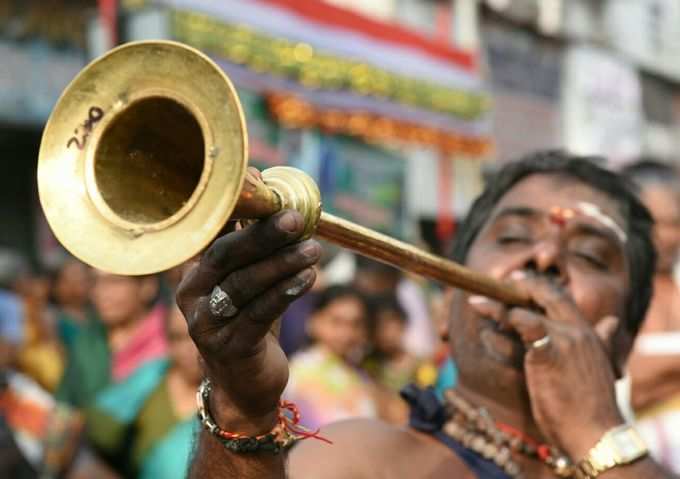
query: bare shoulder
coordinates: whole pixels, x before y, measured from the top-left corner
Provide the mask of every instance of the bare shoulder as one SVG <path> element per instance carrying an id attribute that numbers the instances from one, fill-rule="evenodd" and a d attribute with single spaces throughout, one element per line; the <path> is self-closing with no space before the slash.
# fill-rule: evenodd
<path id="1" fill-rule="evenodd" d="M 665 277 L 657 277 L 654 282 L 654 295 L 649 306 L 645 320 L 642 326 L 642 332 L 645 333 L 675 331 L 680 327 L 680 316 L 678 308 L 680 305 L 680 292 L 675 282 Z"/>
<path id="2" fill-rule="evenodd" d="M 291 479 L 315 478 L 328 479 L 362 479 L 399 478 L 436 479 L 450 477 L 465 477 L 466 468 L 459 458 L 436 440 L 407 428 L 393 426 L 377 420 L 357 419 L 340 422 L 323 428 L 319 434 L 333 443 L 331 444 L 312 439 L 304 440 L 293 449 L 289 457 L 289 470 Z"/>

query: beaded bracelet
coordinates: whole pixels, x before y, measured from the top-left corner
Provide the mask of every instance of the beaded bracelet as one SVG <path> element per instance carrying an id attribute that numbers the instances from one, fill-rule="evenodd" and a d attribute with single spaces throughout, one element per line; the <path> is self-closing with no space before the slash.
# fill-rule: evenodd
<path id="1" fill-rule="evenodd" d="M 218 439 L 228 449 L 237 453 L 247 453 L 263 451 L 278 453 L 291 447 L 295 442 L 312 437 L 330 443 L 328 440 L 318 435 L 318 431 L 310 431 L 299 424 L 300 416 L 298 409 L 293 403 L 281 400 L 279 404 L 279 412 L 276 426 L 268 433 L 256 436 L 247 436 L 222 430 L 215 422 L 209 410 L 209 396 L 212 389 L 210 381 L 206 378 L 202 382 L 197 392 L 198 417 L 205 428 Z"/>

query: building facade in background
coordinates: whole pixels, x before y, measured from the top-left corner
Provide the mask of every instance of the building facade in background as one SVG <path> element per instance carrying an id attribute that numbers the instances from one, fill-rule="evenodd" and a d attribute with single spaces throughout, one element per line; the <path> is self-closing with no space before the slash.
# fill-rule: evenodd
<path id="1" fill-rule="evenodd" d="M 288 164 L 305 169 L 320 183 L 327 209 L 366 225 L 412 241 L 427 236 L 441 252 L 455 233 L 455 225 L 481 187 L 483 171 L 535 148 L 562 147 L 581 153 L 605 155 L 615 168 L 640 154 L 652 154 L 672 163 L 680 158 L 680 2 L 673 0 L 314 0 L 299 2 L 292 0 L 70 0 L 66 1 L 8 0 L 0 1 L 0 57 L 6 67 L 0 73 L 0 153 L 11 160 L 8 174 L 0 178 L 0 208 L 5 226 L 0 245 L 20 248 L 27 252 L 59 250 L 42 218 L 34 181 L 40 133 L 50 111 L 63 88 L 87 62 L 122 41 L 150 38 L 174 39 L 193 45 L 212 56 L 236 84 L 248 122 L 252 163 L 260 168 Z"/>

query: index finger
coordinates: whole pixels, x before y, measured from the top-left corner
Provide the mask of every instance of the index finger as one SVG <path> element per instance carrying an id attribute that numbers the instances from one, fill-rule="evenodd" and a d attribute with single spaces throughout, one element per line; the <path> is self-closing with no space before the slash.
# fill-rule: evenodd
<path id="1" fill-rule="evenodd" d="M 529 297 L 532 303 L 536 305 L 550 319 L 563 321 L 582 324 L 584 320 L 580 311 L 574 301 L 567 293 L 565 288 L 544 277 L 528 274 L 522 271 L 516 271 L 511 276 L 515 286 Z"/>
<path id="2" fill-rule="evenodd" d="M 285 210 L 265 219 L 241 229 L 217 238 L 209 248 L 204 253 L 197 267 L 190 272 L 180 286 L 181 293 L 196 296 L 205 296 L 231 272 L 244 266 L 262 259 L 300 238 L 304 228 L 304 220 L 298 212 L 290 210 Z"/>

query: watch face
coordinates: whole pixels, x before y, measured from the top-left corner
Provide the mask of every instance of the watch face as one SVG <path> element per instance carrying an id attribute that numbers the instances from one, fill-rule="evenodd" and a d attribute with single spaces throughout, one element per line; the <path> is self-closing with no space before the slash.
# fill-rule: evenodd
<path id="1" fill-rule="evenodd" d="M 646 445 L 639 435 L 636 430 L 631 427 L 626 426 L 624 429 L 613 431 L 610 437 L 615 448 L 622 462 L 628 462 L 638 458 L 647 453 Z"/>

